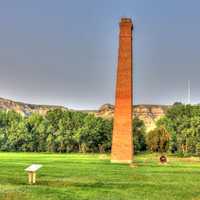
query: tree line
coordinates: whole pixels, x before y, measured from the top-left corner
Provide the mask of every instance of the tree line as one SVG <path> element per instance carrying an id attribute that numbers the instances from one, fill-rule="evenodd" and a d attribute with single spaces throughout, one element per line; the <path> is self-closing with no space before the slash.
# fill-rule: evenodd
<path id="1" fill-rule="evenodd" d="M 13 151 L 36 152 L 106 152 L 110 152 L 111 148 L 112 130 L 113 123 L 112 120 L 103 119 L 92 114 L 89 114 L 82 112 L 73 111 L 58 109 L 48 111 L 45 116 L 34 113 L 28 116 L 23 117 L 22 115 L 13 111 L 0 111 L 0 151 Z M 139 133 L 135 135 L 135 146 L 137 152 L 144 148 L 144 137 L 143 133 L 145 129 L 143 122 L 135 118 L 135 121 L 133 131 Z"/>
<path id="2" fill-rule="evenodd" d="M 179 103 L 175 103 L 167 112 L 164 117 L 157 121 L 157 126 L 154 130 L 150 131 L 147 135 L 147 142 L 148 148 L 152 151 L 157 151 L 175 153 L 183 156 L 196 155 L 200 155 L 200 105 L 186 105 Z"/>
<path id="3" fill-rule="evenodd" d="M 46 115 L 41 115 L 34 113 L 28 116 L 23 116 L 20 114 L 13 111 L 0 111 L 0 151 L 15 151 L 38 152 L 110 152 L 111 149 L 113 121 L 99 117 L 96 117 L 95 115 L 82 112 L 58 109 L 48 111 Z M 186 105 L 179 103 L 177 103 L 168 109 L 166 115 L 157 121 L 155 129 L 147 132 L 143 121 L 137 118 L 134 118 L 133 123 L 133 134 L 134 152 L 148 151 L 157 152 L 168 152 L 183 155 L 200 155 L 200 105 Z"/>

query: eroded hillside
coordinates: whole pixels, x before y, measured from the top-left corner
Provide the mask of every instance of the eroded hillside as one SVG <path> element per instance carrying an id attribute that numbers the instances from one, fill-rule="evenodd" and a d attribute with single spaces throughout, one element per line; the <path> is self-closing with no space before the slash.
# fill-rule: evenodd
<path id="1" fill-rule="evenodd" d="M 144 121 L 145 125 L 146 125 L 147 131 L 152 130 L 154 127 L 155 129 L 155 122 L 163 116 L 164 116 L 169 106 L 159 105 L 136 105 L 134 106 L 133 115 Z M 114 113 L 114 106 L 110 104 L 106 104 L 102 106 L 101 106 L 99 110 L 96 114 L 98 116 L 100 116 L 106 118 L 112 118 Z"/>
<path id="2" fill-rule="evenodd" d="M 147 128 L 147 132 L 148 131 L 152 129 L 155 128 L 155 122 L 161 117 L 165 115 L 166 111 L 169 106 L 157 105 L 137 105 L 135 106 L 134 107 L 134 116 L 136 116 L 140 119 L 143 120 Z M 0 98 L 0 109 L 5 110 L 13 110 L 24 115 L 28 115 L 32 113 L 36 113 L 44 115 L 48 110 L 57 108 L 66 109 L 68 108 L 60 106 L 42 105 L 28 104 L 26 103 L 18 102 L 2 98 Z M 114 111 L 114 106 L 110 104 L 106 104 L 102 106 L 101 106 L 99 110 L 95 111 L 91 110 L 84 111 L 84 112 L 93 113 L 97 116 L 110 119 L 113 117 Z"/>

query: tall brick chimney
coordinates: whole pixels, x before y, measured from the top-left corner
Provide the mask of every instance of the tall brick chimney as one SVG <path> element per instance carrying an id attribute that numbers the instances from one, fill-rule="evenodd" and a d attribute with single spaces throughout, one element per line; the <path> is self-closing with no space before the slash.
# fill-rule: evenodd
<path id="1" fill-rule="evenodd" d="M 116 87 L 115 107 L 114 118 L 113 132 L 112 141 L 111 162 L 116 163 L 131 163 L 133 158 L 133 154 L 132 131 L 132 109 L 133 105 L 132 98 L 133 100 L 132 93 L 132 38 L 132 34 L 133 26 L 131 18 L 122 18 L 119 24 L 120 28 L 119 39 L 118 62 L 117 72 Z"/>

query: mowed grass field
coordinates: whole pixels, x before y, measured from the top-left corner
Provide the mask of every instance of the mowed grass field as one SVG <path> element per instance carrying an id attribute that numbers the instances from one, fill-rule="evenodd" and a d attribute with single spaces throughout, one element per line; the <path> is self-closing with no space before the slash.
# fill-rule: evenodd
<path id="1" fill-rule="evenodd" d="M 135 168 L 128 165 L 116 164 L 111 164 L 107 155 L 91 154 L 51 154 L 29 153 L 0 153 L 0 199 L 7 200 L 144 200 L 185 200 L 200 200 L 200 160 L 197 158 L 184 158 L 169 157 L 169 163 L 166 165 L 160 165 L 158 161 L 158 155 L 152 154 L 135 155 Z M 37 185 L 27 185 L 27 175 L 24 168 L 33 163 L 43 164 L 43 168 L 37 173 Z"/>

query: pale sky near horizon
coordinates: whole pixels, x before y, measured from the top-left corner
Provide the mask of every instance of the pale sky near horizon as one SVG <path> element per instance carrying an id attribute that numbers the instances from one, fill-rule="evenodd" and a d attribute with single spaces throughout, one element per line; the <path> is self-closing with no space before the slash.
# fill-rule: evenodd
<path id="1" fill-rule="evenodd" d="M 95 109 L 105 103 L 114 103 L 115 74 L 117 59 L 118 37 L 118 23 L 121 16 L 132 17 L 134 24 L 134 104 L 171 104 L 177 101 L 187 102 L 187 83 L 189 78 L 191 83 L 191 103 L 200 103 L 200 97 L 200 39 L 200 0 L 170 0 L 166 1 L 154 0 L 50 0 L 0 0 L 0 97 L 31 103 L 63 105 L 70 108 L 83 109 Z"/>

